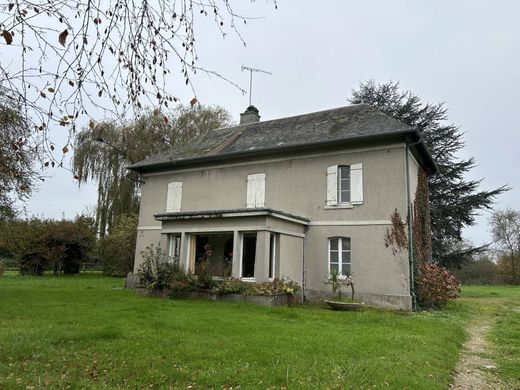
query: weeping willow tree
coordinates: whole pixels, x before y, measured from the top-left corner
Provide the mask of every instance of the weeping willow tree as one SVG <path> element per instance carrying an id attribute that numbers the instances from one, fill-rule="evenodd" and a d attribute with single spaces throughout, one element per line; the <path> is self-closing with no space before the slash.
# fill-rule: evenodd
<path id="1" fill-rule="evenodd" d="M 96 124 L 91 122 L 88 127 L 76 134 L 74 150 L 73 167 L 79 185 L 93 181 L 98 183 L 98 196 L 96 208 L 96 223 L 101 239 L 112 229 L 122 215 L 137 213 L 139 205 L 139 178 L 135 173 L 126 170 L 127 166 L 149 157 L 154 154 L 168 150 L 212 129 L 231 125 L 231 116 L 224 108 L 217 106 L 202 106 L 198 105 L 194 107 L 178 106 L 171 115 L 166 116 L 155 110 L 141 117 L 136 121 L 122 126 L 107 122 Z"/>

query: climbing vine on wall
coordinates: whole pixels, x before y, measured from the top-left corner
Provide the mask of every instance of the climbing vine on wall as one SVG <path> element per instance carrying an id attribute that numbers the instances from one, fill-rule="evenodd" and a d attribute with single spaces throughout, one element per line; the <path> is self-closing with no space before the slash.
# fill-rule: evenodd
<path id="1" fill-rule="evenodd" d="M 406 223 L 404 223 L 401 216 L 398 212 L 396 208 L 390 217 L 392 228 L 386 230 L 384 241 L 386 247 L 391 249 L 394 256 L 400 253 L 408 248 L 408 244 L 406 232 Z"/>
<path id="2" fill-rule="evenodd" d="M 413 223 L 412 227 L 413 233 L 414 259 L 418 265 L 431 261 L 432 253 L 432 243 L 429 200 L 428 183 L 428 177 L 425 171 L 421 169 L 418 174 L 418 182 L 413 206 Z"/>

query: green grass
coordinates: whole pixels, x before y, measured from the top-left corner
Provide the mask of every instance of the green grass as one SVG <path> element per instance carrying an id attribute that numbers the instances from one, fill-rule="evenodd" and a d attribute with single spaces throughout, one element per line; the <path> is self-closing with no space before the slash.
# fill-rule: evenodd
<path id="1" fill-rule="evenodd" d="M 489 316 L 493 325 L 492 329 L 488 337 L 490 344 L 486 355 L 497 363 L 498 374 L 501 380 L 507 383 L 507 388 L 520 389 L 520 286 L 472 286 L 462 288 L 462 302 L 470 309 L 474 316 Z"/>
<path id="2" fill-rule="evenodd" d="M 443 311 L 409 314 L 368 309 L 358 312 L 335 312 L 316 305 L 288 308 L 264 308 L 251 305 L 200 301 L 182 301 L 140 297 L 132 291 L 122 290 L 123 280 L 90 274 L 77 277 L 25 277 L 5 276 L 0 279 L 0 388 L 105 388 L 208 388 L 237 387 L 250 389 L 283 388 L 359 388 L 446 389 L 466 334 L 463 329 L 469 313 L 465 305 L 455 302 Z"/>
<path id="3" fill-rule="evenodd" d="M 520 286 L 496 285 L 469 285 L 463 287 L 461 296 L 464 297 L 489 298 L 520 298 Z"/>

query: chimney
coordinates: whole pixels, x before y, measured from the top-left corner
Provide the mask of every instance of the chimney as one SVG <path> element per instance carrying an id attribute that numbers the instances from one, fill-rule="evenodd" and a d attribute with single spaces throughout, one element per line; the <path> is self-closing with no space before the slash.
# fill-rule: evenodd
<path id="1" fill-rule="evenodd" d="M 253 123 L 259 122 L 260 120 L 259 110 L 255 107 L 255 106 L 251 105 L 245 110 L 245 112 L 240 114 L 240 125 L 248 124 Z"/>

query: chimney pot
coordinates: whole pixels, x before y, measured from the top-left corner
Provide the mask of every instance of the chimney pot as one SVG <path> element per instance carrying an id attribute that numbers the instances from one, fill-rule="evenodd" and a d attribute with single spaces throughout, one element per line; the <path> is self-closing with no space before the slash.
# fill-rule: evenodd
<path id="1" fill-rule="evenodd" d="M 240 125 L 241 125 L 260 122 L 260 119 L 259 111 L 255 106 L 251 105 L 245 110 L 245 112 L 240 114 Z"/>

